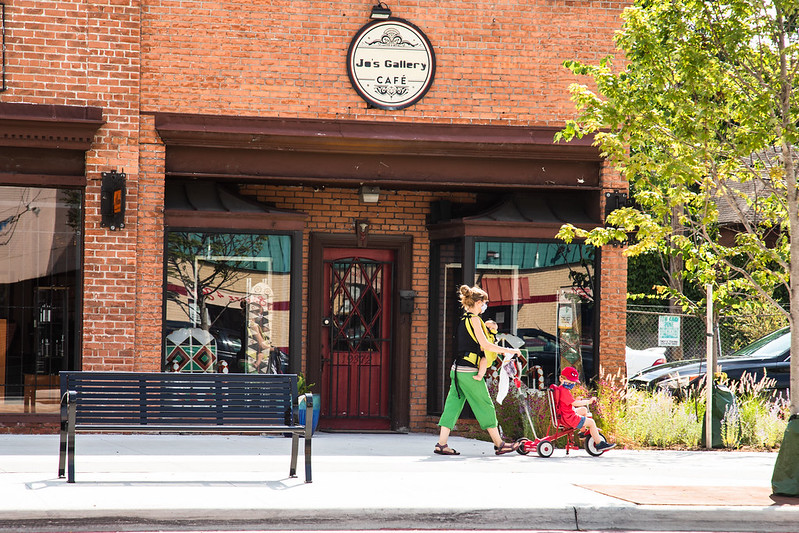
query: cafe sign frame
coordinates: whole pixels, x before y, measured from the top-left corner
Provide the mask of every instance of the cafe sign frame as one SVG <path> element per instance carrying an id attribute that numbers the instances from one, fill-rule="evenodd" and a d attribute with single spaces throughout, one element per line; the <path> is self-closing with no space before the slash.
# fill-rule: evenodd
<path id="1" fill-rule="evenodd" d="M 391 17 L 384 20 L 375 20 L 363 26 L 351 41 L 347 57 L 347 70 L 353 89 L 372 107 L 387 110 L 397 110 L 406 108 L 415 104 L 422 99 L 431 86 L 435 77 L 436 63 L 435 54 L 431 43 L 424 33 L 415 25 L 401 18 Z"/>

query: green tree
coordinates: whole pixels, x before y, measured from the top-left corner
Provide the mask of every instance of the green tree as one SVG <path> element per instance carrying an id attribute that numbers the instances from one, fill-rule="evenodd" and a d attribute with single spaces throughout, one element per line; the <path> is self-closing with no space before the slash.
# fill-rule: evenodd
<path id="1" fill-rule="evenodd" d="M 799 1 L 745 0 L 640 0 L 624 12 L 624 25 L 615 40 L 625 57 L 617 68 L 610 57 L 593 66 L 569 60 L 565 65 L 576 74 L 592 77 L 592 87 L 575 83 L 570 90 L 579 115 L 556 137 L 561 140 L 592 133 L 603 152 L 629 181 L 636 205 L 611 212 L 604 227 L 585 232 L 569 225 L 562 228 L 559 236 L 568 241 L 577 235 L 598 246 L 613 241 L 628 242 L 627 254 L 657 253 L 676 261 L 673 279 L 659 289 L 664 296 L 677 299 L 685 309 L 700 310 L 707 302 L 685 296 L 682 281 L 697 285 L 713 284 L 715 308 L 745 310 L 762 302 L 788 315 L 792 328 L 792 352 L 799 355 L 799 263 L 790 259 L 799 256 L 799 193 L 796 180 L 796 155 L 799 117 L 796 90 L 799 62 L 797 20 Z M 799 413 L 799 357 L 791 358 L 791 414 Z M 782 307 L 781 295 L 788 295 L 789 309 Z M 725 239 L 725 227 L 736 230 Z"/>

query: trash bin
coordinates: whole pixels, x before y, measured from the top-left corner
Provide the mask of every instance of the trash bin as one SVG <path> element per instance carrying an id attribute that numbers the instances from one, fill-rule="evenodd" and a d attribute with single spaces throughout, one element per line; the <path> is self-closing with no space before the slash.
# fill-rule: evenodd
<path id="1" fill-rule="evenodd" d="M 711 446 L 714 448 L 720 448 L 724 447 L 722 432 L 722 420 L 728 416 L 728 422 L 733 421 L 736 425 L 740 426 L 740 419 L 736 416 L 732 418 L 727 415 L 728 411 L 737 412 L 737 403 L 734 393 L 725 385 L 718 383 L 714 383 L 712 397 L 711 428 Z M 704 417 L 702 426 L 701 439 L 700 441 L 702 446 L 706 446 L 706 417 Z M 736 428 L 740 431 L 740 427 Z"/>
<path id="2" fill-rule="evenodd" d="M 796 497 L 799 496 L 799 415 L 794 414 L 790 418 L 779 451 L 776 461 L 771 482 L 772 486 L 772 490 L 774 494 L 790 496 Z"/>

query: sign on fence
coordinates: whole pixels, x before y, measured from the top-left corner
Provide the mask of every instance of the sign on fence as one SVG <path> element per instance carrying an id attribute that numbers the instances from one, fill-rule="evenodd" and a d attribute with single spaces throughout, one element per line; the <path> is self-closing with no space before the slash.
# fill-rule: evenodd
<path id="1" fill-rule="evenodd" d="M 659 315 L 658 340 L 658 346 L 680 346 L 680 316 L 670 315 Z"/>

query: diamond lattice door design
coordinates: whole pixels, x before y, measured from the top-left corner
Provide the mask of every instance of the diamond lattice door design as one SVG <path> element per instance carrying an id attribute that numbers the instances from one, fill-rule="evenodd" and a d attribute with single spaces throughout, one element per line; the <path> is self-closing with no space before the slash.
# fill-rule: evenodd
<path id="1" fill-rule="evenodd" d="M 394 252 L 390 250 L 326 249 L 324 253 L 324 293 L 325 297 L 323 314 L 327 327 L 323 334 L 322 375 L 322 395 L 320 427 L 324 429 L 390 429 L 389 397 L 391 378 L 391 300 L 394 265 Z"/>

